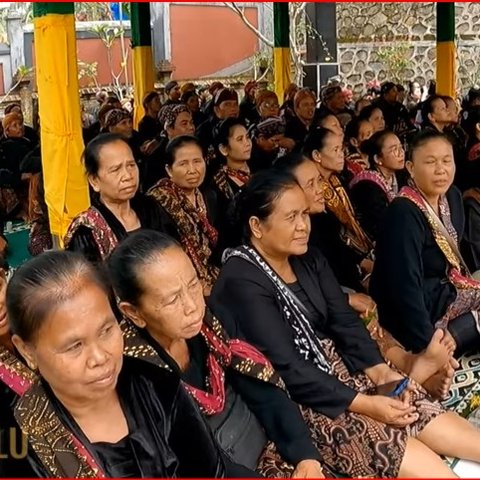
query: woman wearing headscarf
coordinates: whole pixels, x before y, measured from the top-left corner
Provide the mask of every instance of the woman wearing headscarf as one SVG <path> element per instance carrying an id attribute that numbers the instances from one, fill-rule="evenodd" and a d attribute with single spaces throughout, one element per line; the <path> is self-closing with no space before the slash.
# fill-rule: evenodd
<path id="1" fill-rule="evenodd" d="M 249 133 L 253 143 L 252 154 L 249 162 L 249 166 L 252 173 L 268 168 L 273 165 L 276 159 L 287 153 L 285 149 L 280 146 L 285 138 L 285 123 L 283 118 L 279 117 L 270 117 L 249 128 Z"/>
<path id="2" fill-rule="evenodd" d="M 141 173 L 143 169 L 143 155 L 141 149 L 143 140 L 139 132 L 133 129 L 133 121 L 131 113 L 123 109 L 113 109 L 106 114 L 103 129 L 105 133 L 113 133 L 123 135 L 128 143 L 139 166 Z"/>
<path id="3" fill-rule="evenodd" d="M 142 180 L 142 190 L 146 192 L 161 179 L 167 176 L 165 168 L 165 151 L 169 141 L 181 135 L 193 135 L 195 131 L 192 115 L 190 110 L 186 105 L 180 104 L 171 104 L 162 108 L 159 115 L 159 120 L 162 126 L 162 131 L 158 139 L 158 145 L 147 157 L 145 163 L 145 168 Z"/>

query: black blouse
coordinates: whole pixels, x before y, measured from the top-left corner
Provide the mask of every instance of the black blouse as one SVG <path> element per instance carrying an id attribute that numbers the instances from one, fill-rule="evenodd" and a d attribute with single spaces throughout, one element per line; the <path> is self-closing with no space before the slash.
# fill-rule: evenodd
<path id="1" fill-rule="evenodd" d="M 244 402 L 257 419 L 269 439 L 276 444 L 279 452 L 286 461 L 294 465 L 305 459 L 314 459 L 320 461 L 319 453 L 312 443 L 309 431 L 296 404 L 290 400 L 286 393 L 271 384 L 258 380 L 228 368 L 226 372 L 225 382 L 227 395 L 240 397 L 240 401 Z M 147 338 L 164 360 L 189 384 L 204 391 L 207 387 L 207 380 L 208 371 L 206 362 L 208 353 L 208 349 L 202 336 L 198 335 L 188 341 L 190 356 L 190 363 L 187 370 L 182 372 L 176 363 L 151 337 Z M 221 423 L 218 419 L 209 417 L 213 428 Z M 230 399 L 226 404 L 232 404 L 234 399 Z M 214 416 L 222 417 L 223 411 Z M 259 431 L 258 436 L 264 436 L 263 432 Z M 225 318 L 224 311 L 221 318 Z M 222 423 L 226 420 L 222 418 Z"/>
<path id="2" fill-rule="evenodd" d="M 311 215 L 311 230 L 309 238 L 309 248 L 318 248 L 326 258 L 338 281 L 341 285 L 359 292 L 365 291 L 361 283 L 362 277 L 359 265 L 365 256 L 356 251 L 348 246 L 341 238 L 342 225 L 332 212 L 325 212 L 323 213 Z"/>
<path id="3" fill-rule="evenodd" d="M 380 324 L 385 328 L 407 349 L 417 353 L 426 348 L 432 337 L 435 323 L 446 313 L 448 307 L 456 298 L 455 288 L 447 279 L 447 263 L 444 255 L 436 243 L 425 216 L 411 201 L 405 198 L 395 198 L 388 208 L 383 226 L 376 243 L 376 259 L 370 285 L 371 293 L 378 306 Z M 461 239 L 464 228 L 464 215 L 461 195 L 457 188 L 453 187 L 447 193 L 452 222 Z"/>
<path id="4" fill-rule="evenodd" d="M 295 347 L 293 329 L 283 315 L 281 306 L 278 301 L 273 283 L 255 266 L 239 258 L 231 258 L 224 266 L 214 287 L 210 301 L 213 309 L 219 308 L 228 309 L 234 318 L 239 335 L 258 348 L 266 355 L 283 378 L 292 397 L 296 402 L 308 406 L 329 417 L 334 418 L 345 412 L 358 393 L 333 376 L 317 368 L 312 362 L 305 360 Z M 318 336 L 331 339 L 351 373 L 355 373 L 384 362 L 375 343 L 357 315 L 348 305 L 347 300 L 325 258 L 318 250 L 313 249 L 303 256 L 291 258 L 292 267 L 298 280 L 319 316 L 311 317 L 311 324 Z M 228 332 L 233 326 L 225 324 Z"/>
<path id="5" fill-rule="evenodd" d="M 160 369 L 140 360 L 124 357 L 124 362 L 117 386 L 119 397 L 128 425 L 129 431 L 128 435 L 115 444 L 104 442 L 90 443 L 72 416 L 56 398 L 47 384 L 45 388 L 56 412 L 64 424 L 90 452 L 108 477 L 127 478 L 222 477 L 224 473 L 223 457 L 201 416 L 186 392 L 181 388 L 178 377 L 165 370 Z M 43 468 L 36 458 L 31 457 L 36 469 L 40 474 Z"/>
<path id="6" fill-rule="evenodd" d="M 155 230 L 167 233 L 171 233 L 169 225 L 169 218 L 164 210 L 159 207 L 155 200 L 142 194 L 138 193 L 131 201 L 131 207 L 135 212 L 140 220 L 141 228 Z M 101 256 L 96 243 L 93 237 L 91 229 L 81 226 L 74 234 L 68 247 L 68 250 L 82 252 L 91 262 L 101 262 Z M 92 203 L 100 212 L 112 230 L 118 241 L 123 240 L 129 234 L 121 223 L 109 209 L 102 203 L 98 199 Z"/>
<path id="7" fill-rule="evenodd" d="M 388 197 L 384 190 L 378 185 L 371 181 L 363 180 L 352 186 L 349 191 L 349 195 L 355 210 L 359 222 L 362 228 L 373 241 L 376 241 L 378 235 L 386 213 L 388 206 L 390 202 Z M 395 175 L 399 189 L 406 185 L 407 175 L 403 171 Z"/>

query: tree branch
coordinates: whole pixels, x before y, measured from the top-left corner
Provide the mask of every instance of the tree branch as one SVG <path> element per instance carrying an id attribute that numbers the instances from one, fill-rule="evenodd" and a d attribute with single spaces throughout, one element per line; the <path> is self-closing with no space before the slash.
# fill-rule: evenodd
<path id="1" fill-rule="evenodd" d="M 244 23 L 263 43 L 272 48 L 274 47 L 274 42 L 270 40 L 261 33 L 248 19 L 245 14 L 244 10 L 238 7 L 235 2 L 223 2 L 223 4 L 238 15 Z"/>

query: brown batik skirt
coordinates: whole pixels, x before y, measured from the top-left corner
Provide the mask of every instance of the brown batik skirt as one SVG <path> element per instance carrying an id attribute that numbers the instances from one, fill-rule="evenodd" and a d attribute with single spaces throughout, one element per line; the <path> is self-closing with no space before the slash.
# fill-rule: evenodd
<path id="1" fill-rule="evenodd" d="M 420 418 L 414 423 L 404 428 L 393 427 L 376 421 L 366 416 L 347 411 L 333 420 L 307 407 L 301 406 L 302 414 L 310 430 L 313 441 L 320 454 L 325 475 L 332 476 L 330 472 L 351 477 L 371 477 L 392 478 L 397 477 L 404 455 L 408 436 L 416 438 L 429 422 L 445 411 L 439 403 L 431 400 L 425 392 L 418 391 L 411 395 L 411 403 L 416 406 Z M 332 367 L 333 373 L 343 383 L 360 392 L 365 393 L 375 386 L 365 374 L 351 375 L 343 361 L 337 353 L 332 340 L 320 340 Z M 261 458 L 257 471 L 267 477 L 287 478 L 292 475 L 293 467 L 285 463 L 278 454 L 273 444 L 269 444 Z"/>
<path id="2" fill-rule="evenodd" d="M 463 314 L 471 312 L 480 312 L 480 290 L 465 288 L 457 288 L 456 292 L 457 294 L 455 300 L 449 305 L 445 314 L 436 324 L 436 328 L 446 328 L 449 322 Z M 399 347 L 405 350 L 403 346 L 386 330 L 380 326 L 377 317 L 368 324 L 368 329 L 372 337 L 378 345 L 383 356 L 385 357 L 388 350 L 394 347 Z M 480 334 L 480 314 L 475 317 L 477 329 Z"/>

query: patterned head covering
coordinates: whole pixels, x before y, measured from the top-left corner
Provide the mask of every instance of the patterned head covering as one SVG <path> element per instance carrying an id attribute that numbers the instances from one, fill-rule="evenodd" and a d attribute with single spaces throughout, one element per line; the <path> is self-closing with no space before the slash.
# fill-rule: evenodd
<path id="1" fill-rule="evenodd" d="M 125 119 L 131 118 L 131 114 L 123 109 L 113 109 L 108 111 L 105 117 L 104 125 L 105 129 L 108 129 L 115 126 Z"/>
<path id="2" fill-rule="evenodd" d="M 190 111 L 186 105 L 180 104 L 174 105 L 169 105 L 165 107 L 161 110 L 161 114 L 159 118 L 162 125 L 164 129 L 174 126 L 177 118 L 182 112 L 190 113 Z"/>
<path id="3" fill-rule="evenodd" d="M 281 135 L 285 133 L 285 122 L 283 118 L 279 117 L 271 117 L 266 119 L 254 126 L 251 130 L 251 134 L 254 138 L 258 138 L 260 135 L 266 138 L 270 138 L 276 135 Z"/>

